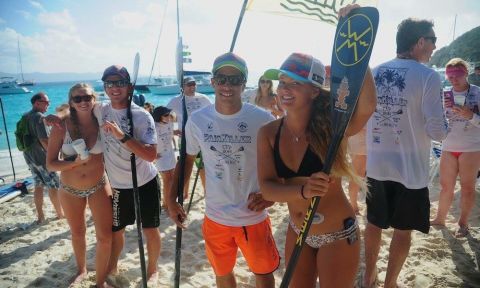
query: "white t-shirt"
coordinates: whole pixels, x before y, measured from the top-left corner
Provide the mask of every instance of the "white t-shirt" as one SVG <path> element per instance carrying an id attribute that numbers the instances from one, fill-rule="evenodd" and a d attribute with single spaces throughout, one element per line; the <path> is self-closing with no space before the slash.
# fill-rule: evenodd
<path id="1" fill-rule="evenodd" d="M 202 108 L 212 104 L 210 100 L 206 95 L 197 93 L 193 96 L 185 96 L 186 101 L 187 115 L 189 116 L 195 111 Z M 178 127 L 180 131 L 182 130 L 183 118 L 182 95 L 178 95 L 170 100 L 170 101 L 166 106 L 171 109 L 176 113 L 177 119 Z"/>
<path id="2" fill-rule="evenodd" d="M 197 155 L 201 150 L 205 166 L 206 182 L 206 215 L 214 221 L 223 225 L 239 227 L 256 224 L 264 220 L 267 215 L 265 210 L 258 212 L 252 211 L 247 208 L 249 194 L 259 191 L 257 172 L 257 133 L 260 127 L 274 119 L 271 114 L 250 104 L 243 104 L 241 110 L 233 115 L 224 115 L 217 112 L 214 105 L 206 107 L 196 112 L 188 119 L 185 131 L 187 145 L 186 147 L 188 155 Z"/>
<path id="3" fill-rule="evenodd" d="M 104 149 L 104 159 L 107 173 L 112 187 L 119 189 L 129 189 L 133 188 L 130 158 L 131 152 L 126 146 L 109 133 L 105 133 L 103 129 L 100 129 L 101 140 L 103 141 Z M 134 130 L 133 137 L 137 140 L 145 144 L 157 144 L 157 138 L 153 118 L 146 110 L 132 103 L 131 107 L 134 124 Z M 106 120 L 116 123 L 124 132 L 128 132 L 129 122 L 127 116 L 127 108 L 123 109 L 114 109 L 109 102 L 95 104 L 94 113 L 100 126 L 104 124 Z M 137 183 L 139 188 L 157 176 L 157 170 L 152 162 L 149 162 L 137 156 L 136 161 Z"/>
<path id="4" fill-rule="evenodd" d="M 173 137 L 173 123 L 171 122 L 165 123 L 155 122 L 155 127 L 157 135 L 157 154 L 160 154 L 156 161 L 156 166 L 159 172 L 171 170 L 175 168 L 176 163 L 175 158 L 175 154 L 173 149 L 173 145 L 172 141 Z"/>
<path id="5" fill-rule="evenodd" d="M 466 120 L 453 114 L 450 108 L 445 108 L 447 117 L 449 120 L 449 128 L 450 130 L 447 137 L 442 144 L 442 150 L 456 152 L 471 152 L 480 151 L 480 115 L 479 111 L 480 105 L 480 87 L 471 84 L 470 87 L 467 91 L 456 92 L 452 90 L 454 96 L 457 95 L 465 95 L 466 99 L 465 103 L 474 114 L 472 120 Z"/>
<path id="6" fill-rule="evenodd" d="M 420 189 L 428 186 L 429 162 L 431 139 L 439 141 L 446 137 L 447 129 L 447 123 L 444 115 L 442 99 L 441 81 L 438 73 L 414 60 L 394 59 L 378 66 L 373 71 L 377 92 L 377 108 L 367 124 L 367 176 L 382 181 L 393 181 L 398 182 L 410 189 Z"/>

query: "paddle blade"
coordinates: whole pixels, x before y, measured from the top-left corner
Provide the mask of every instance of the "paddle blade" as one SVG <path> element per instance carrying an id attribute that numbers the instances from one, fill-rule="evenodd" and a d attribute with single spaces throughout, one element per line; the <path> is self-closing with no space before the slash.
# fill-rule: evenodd
<path id="1" fill-rule="evenodd" d="M 140 60 L 140 54 L 137 52 L 134 59 L 133 69 L 132 80 L 131 82 L 133 86 L 135 85 L 138 75 Z"/>
<path id="2" fill-rule="evenodd" d="M 378 10 L 372 7 L 363 7 L 352 11 L 348 16 L 340 19 L 336 31 L 331 63 L 331 81 L 330 85 L 331 93 L 332 123 L 333 133 L 332 142 L 330 143 L 324 167 L 324 172 L 330 172 L 331 167 L 337 151 L 346 129 L 353 113 L 364 81 L 378 26 L 379 17 Z"/>

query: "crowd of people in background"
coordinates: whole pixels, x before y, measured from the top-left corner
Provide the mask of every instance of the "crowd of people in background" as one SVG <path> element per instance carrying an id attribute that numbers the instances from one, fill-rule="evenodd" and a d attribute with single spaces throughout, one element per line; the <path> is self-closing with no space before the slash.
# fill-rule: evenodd
<path id="1" fill-rule="evenodd" d="M 362 213 L 359 208 L 359 192 L 366 194 L 365 267 L 360 287 L 376 287 L 378 281 L 377 264 L 383 229 L 394 228 L 384 282 L 385 287 L 396 287 L 401 268 L 408 256 L 413 229 L 428 234 L 431 225 L 445 225 L 458 177 L 461 189 L 460 216 L 455 237 L 465 237 L 469 232 L 468 219 L 474 204 L 476 183 L 480 166 L 480 65 L 470 74 L 470 64 L 459 58 L 451 59 L 446 66 L 446 77 L 453 86 L 440 94 L 442 78 L 434 70 L 425 66 L 435 49 L 436 38 L 432 21 L 408 18 L 398 25 L 396 58 L 367 71 L 358 102 L 330 174 L 322 172 L 333 125 L 330 116 L 329 67 L 310 55 L 293 52 L 278 69 L 269 69 L 258 80 L 258 88 L 245 94 L 248 70 L 246 61 L 234 53 L 221 54 L 213 63 L 214 103 L 205 95 L 196 92 L 195 78 L 188 76 L 181 82 L 183 94 L 173 98 L 166 106 L 156 106 L 147 102 L 143 94 L 131 97 L 133 89 L 127 69 L 116 64 L 105 69 L 102 79 L 109 102 L 97 102 L 97 95 L 89 84 L 77 83 L 70 89 L 66 104 L 55 109 L 57 114 L 44 117 L 50 101 L 44 92 L 31 97 L 32 110 L 25 114 L 30 119 L 29 129 L 35 140 L 33 148 L 23 154 L 35 180 L 34 199 L 39 225 L 45 221 L 43 210 L 43 187 L 47 188 L 58 219 L 66 217 L 72 236 L 72 245 L 78 270 L 72 282 L 80 282 L 86 276 L 86 207 L 91 210 L 97 239 L 95 268 L 97 288 L 115 286 L 119 258 L 125 242 L 125 226 L 135 224 L 134 177 L 138 187 L 143 232 L 147 243 L 147 277 L 150 285 L 156 285 L 161 244 L 159 225 L 162 205 L 176 225 L 185 229 L 186 212 L 177 202 L 178 174 L 185 173 L 184 198 L 188 198 L 189 178 L 196 163 L 205 193 L 205 217 L 202 226 L 206 256 L 212 267 L 218 287 L 236 287 L 234 268 L 239 248 L 254 275 L 257 287 L 275 287 L 273 273 L 280 265 L 280 257 L 273 236 L 267 208 L 278 202 L 287 203 L 289 216 L 284 259 L 288 263 L 312 197 L 319 196 L 323 199 L 314 214 L 312 227 L 292 278 L 294 287 L 315 287 L 317 280 L 322 287 L 353 287 L 360 261 L 360 232 L 356 217 Z M 440 165 L 440 199 L 437 217 L 430 222 L 429 175 L 431 140 L 443 141 Z M 175 137 L 186 137 L 186 154 L 184 172 L 177 165 Z M 136 176 L 131 175 L 131 153 L 135 154 Z M 350 5 L 340 11 L 340 16 L 345 16 L 358 5 Z M 348 194 L 342 189 L 342 178 L 349 179 Z M 52 127 L 49 137 L 42 118 Z M 78 149 L 80 139 L 86 152 L 85 156 Z M 183 115 L 183 100 L 188 114 Z M 272 80 L 279 81 L 276 89 Z"/>

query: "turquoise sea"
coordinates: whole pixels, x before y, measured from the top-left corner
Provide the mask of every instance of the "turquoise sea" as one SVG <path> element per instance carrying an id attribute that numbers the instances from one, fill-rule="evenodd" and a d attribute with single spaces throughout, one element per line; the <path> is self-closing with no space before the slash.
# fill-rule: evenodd
<path id="1" fill-rule="evenodd" d="M 16 174 L 26 169 L 22 154 L 16 148 L 14 132 L 16 123 L 20 118 L 22 114 L 30 110 L 31 108 L 30 98 L 36 93 L 41 91 L 46 92 L 50 100 L 50 105 L 46 114 L 51 114 L 55 113 L 55 108 L 60 105 L 67 102 L 69 88 L 79 82 L 77 82 L 39 83 L 27 88 L 33 91 L 32 93 L 11 95 L 0 95 L 3 106 L 3 115 L 0 119 L 0 177 L 13 174 L 11 164 L 7 141 L 7 131 Z M 177 95 L 157 95 L 141 92 L 145 95 L 146 101 L 156 105 L 166 105 L 172 97 Z M 101 82 L 91 81 L 80 81 L 89 83 L 94 87 L 100 95 L 100 101 L 107 101 L 108 97 L 103 93 L 102 89 Z M 213 102 L 214 96 L 208 95 Z"/>

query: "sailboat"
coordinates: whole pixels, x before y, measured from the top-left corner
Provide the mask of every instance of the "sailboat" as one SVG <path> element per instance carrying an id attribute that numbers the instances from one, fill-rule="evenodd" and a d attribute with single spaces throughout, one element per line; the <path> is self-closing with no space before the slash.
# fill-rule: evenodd
<path id="1" fill-rule="evenodd" d="M 17 38 L 17 41 L 18 53 L 21 76 L 22 81 L 17 81 L 16 85 L 17 84 L 19 86 L 33 86 L 34 84 L 33 80 L 27 80 L 27 81 L 24 79 L 22 61 L 20 47 L 19 41 Z"/>

